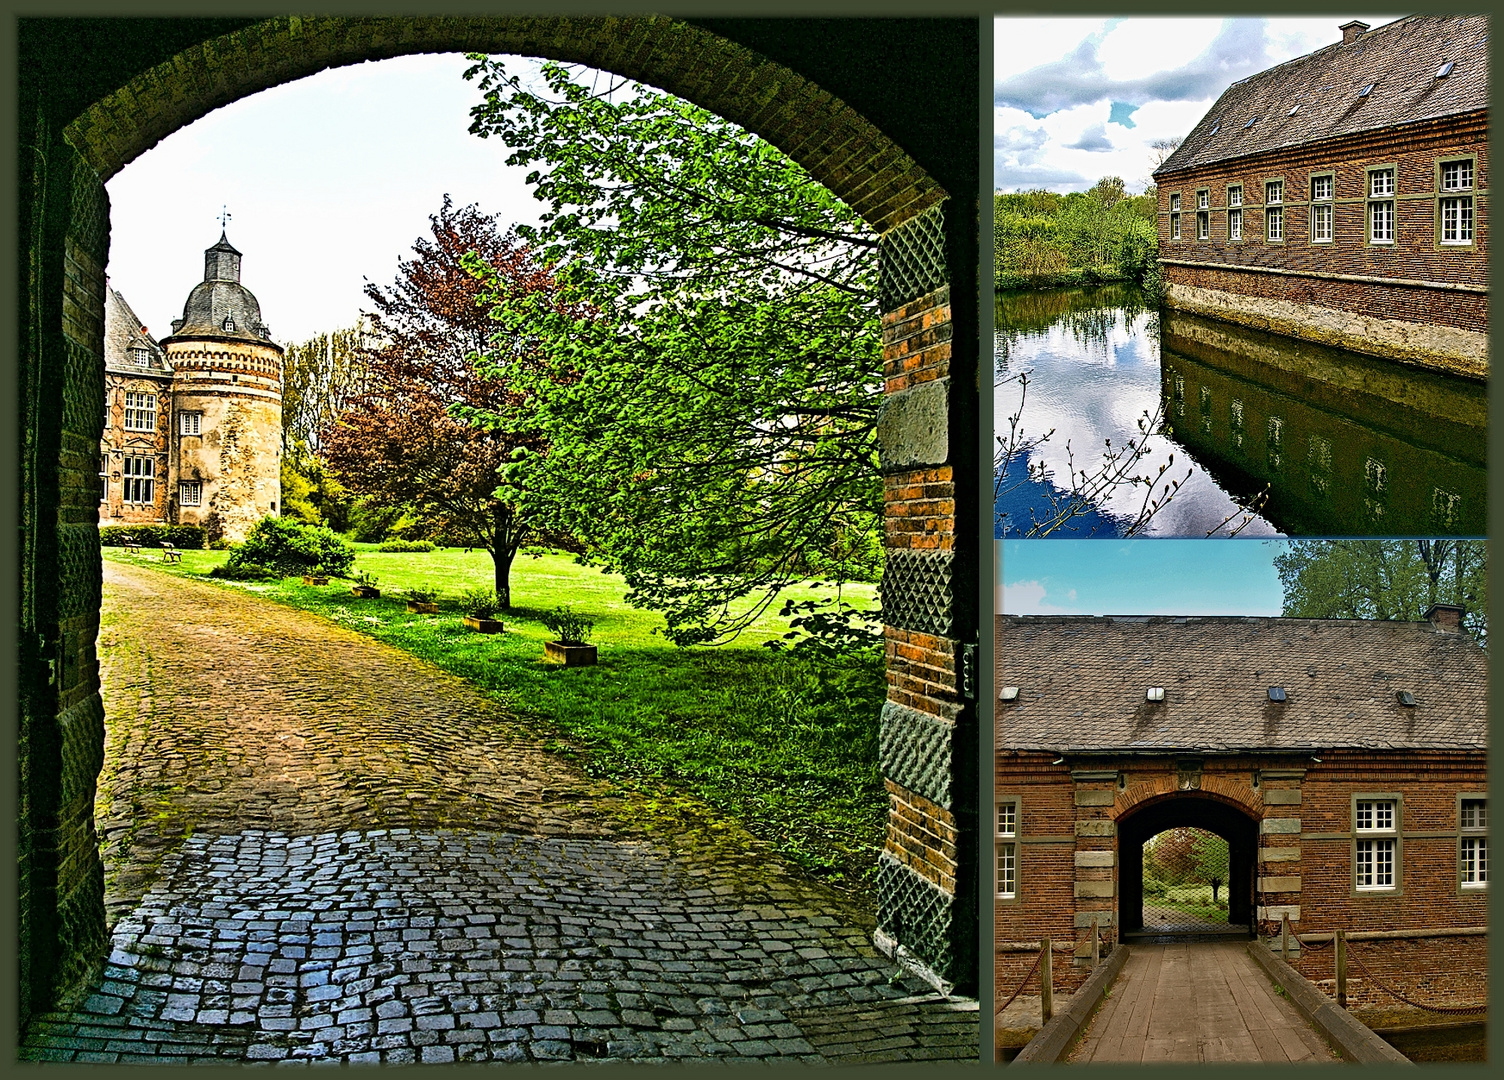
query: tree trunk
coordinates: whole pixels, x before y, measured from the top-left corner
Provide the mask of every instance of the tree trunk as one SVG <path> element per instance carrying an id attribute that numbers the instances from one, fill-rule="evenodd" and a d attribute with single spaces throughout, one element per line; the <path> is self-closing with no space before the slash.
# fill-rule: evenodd
<path id="1" fill-rule="evenodd" d="M 510 582 L 510 569 L 519 545 L 517 541 L 514 516 L 503 503 L 493 503 L 493 540 L 490 548 L 494 566 L 494 588 L 502 611 L 511 611 Z"/>

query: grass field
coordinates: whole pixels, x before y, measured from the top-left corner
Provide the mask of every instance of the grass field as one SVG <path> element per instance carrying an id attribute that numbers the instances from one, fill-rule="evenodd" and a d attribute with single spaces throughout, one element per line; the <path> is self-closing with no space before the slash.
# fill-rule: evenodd
<path id="1" fill-rule="evenodd" d="M 761 646 L 788 630 L 775 605 L 732 645 L 713 649 L 679 649 L 654 632 L 662 617 L 626 605 L 622 578 L 576 564 L 570 555 L 519 556 L 511 574 L 514 611 L 502 615 L 506 633 L 486 636 L 464 628 L 456 597 L 461 590 L 492 584 L 491 560 L 485 552 L 442 549 L 429 553 L 380 553 L 374 545 L 357 545 L 356 570 L 375 574 L 384 595 L 378 599 L 355 599 L 345 581 L 305 587 L 298 578 L 249 583 L 220 582 L 206 575 L 228 557 L 223 551 L 183 551 L 181 565 L 165 565 L 149 550 L 136 557 L 108 547 L 104 557 L 241 589 L 327 617 L 434 663 L 485 688 L 520 716 L 538 724 L 549 748 L 574 758 L 588 774 L 647 790 L 698 797 L 739 822 L 806 871 L 870 900 L 871 876 L 883 835 L 887 803 L 877 762 L 878 720 L 885 692 L 881 653 L 841 664 L 814 662 Z M 596 620 L 589 638 L 599 649 L 598 667 L 564 669 L 542 664 L 543 642 L 551 636 L 540 616 L 562 604 Z M 400 590 L 425 585 L 442 593 L 437 617 L 408 614 Z M 873 599 L 875 586 L 848 586 L 843 595 L 862 606 Z M 787 592 L 795 600 L 829 595 L 832 590 L 801 587 Z"/>

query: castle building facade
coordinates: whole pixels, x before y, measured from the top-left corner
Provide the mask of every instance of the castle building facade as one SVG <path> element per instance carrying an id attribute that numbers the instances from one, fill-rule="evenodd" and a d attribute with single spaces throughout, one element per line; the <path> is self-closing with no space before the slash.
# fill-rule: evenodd
<path id="1" fill-rule="evenodd" d="M 1488 372 L 1488 24 L 1485 16 L 1411 16 L 1372 30 L 1357 20 L 1344 25 L 1340 42 L 1232 84 L 1156 172 L 1160 262 L 1168 306 L 1275 332 L 1483 379 Z"/>
<path id="2" fill-rule="evenodd" d="M 102 448 L 100 525 L 174 524 L 203 526 L 208 540 L 241 541 L 258 519 L 280 512 L 282 349 L 272 341 L 255 296 L 240 283 L 241 254 L 224 237 L 205 252 L 204 278 L 187 297 L 182 318 L 173 322 L 171 335 L 157 341 L 114 288 L 108 288 L 105 325 L 106 399 Z"/>

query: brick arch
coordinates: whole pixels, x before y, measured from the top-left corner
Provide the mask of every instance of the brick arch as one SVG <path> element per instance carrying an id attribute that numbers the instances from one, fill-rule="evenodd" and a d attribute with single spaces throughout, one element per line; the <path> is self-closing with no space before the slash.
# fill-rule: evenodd
<path id="1" fill-rule="evenodd" d="M 799 74 L 707 30 L 661 16 L 632 19 L 542 16 L 472 18 L 290 17 L 268 19 L 192 47 L 136 77 L 83 111 L 66 129 L 66 136 L 104 181 L 168 135 L 220 107 L 260 91 L 335 67 L 417 53 L 450 52 L 514 53 L 588 65 L 647 83 L 689 100 L 758 134 L 797 161 L 879 232 L 885 232 L 945 198 L 947 193 L 888 136 L 832 95 Z"/>
<path id="2" fill-rule="evenodd" d="M 1201 787 L 1184 792 L 1178 788 L 1175 775 L 1161 775 L 1130 784 L 1114 799 L 1113 818 L 1118 821 L 1146 804 L 1174 797 L 1204 797 L 1234 806 L 1256 821 L 1263 819 L 1263 801 L 1249 782 L 1218 776 L 1202 776 Z"/>
<path id="3" fill-rule="evenodd" d="M 807 76 L 738 44 L 733 26 L 726 36 L 666 18 L 285 18 L 249 23 L 192 44 L 194 30 L 174 30 L 175 56 L 127 47 L 124 60 L 96 55 L 101 42 L 116 43 L 130 20 L 112 20 L 83 45 L 65 20 L 29 20 L 60 27 L 61 47 L 22 36 L 19 184 L 23 301 L 20 405 L 22 434 L 19 637 L 19 741 L 20 1012 L 24 1021 L 82 973 L 104 943 L 102 864 L 92 826 L 94 787 L 102 759 L 103 723 L 96 654 L 101 584 L 95 468 L 102 410 L 104 270 L 109 244 L 109 207 L 103 181 L 173 131 L 241 97 L 335 66 L 412 53 L 461 50 L 523 53 L 591 64 L 660 87 L 745 126 L 785 151 L 878 230 L 885 397 L 878 429 L 888 560 L 882 586 L 889 691 L 880 722 L 880 759 L 891 803 L 887 836 L 878 869 L 878 944 L 938 985 L 966 990 L 976 985 L 976 711 L 964 682 L 975 681 L 975 597 L 981 554 L 977 414 L 977 191 L 971 186 L 957 199 L 892 138 Z M 961 187 L 976 173 L 926 141 L 933 117 L 899 110 L 893 128 Z M 890 54 L 924 28 L 874 25 L 860 32 L 887 40 Z M 958 53 L 944 75 L 955 86 L 977 77 L 974 58 Z M 797 67 L 840 73 L 842 63 L 795 49 Z M 899 69 L 873 74 L 903 86 L 924 85 Z"/>

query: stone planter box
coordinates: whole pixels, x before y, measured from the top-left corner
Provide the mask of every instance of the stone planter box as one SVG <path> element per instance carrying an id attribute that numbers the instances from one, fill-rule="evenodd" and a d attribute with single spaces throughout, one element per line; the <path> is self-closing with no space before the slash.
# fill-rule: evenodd
<path id="1" fill-rule="evenodd" d="M 545 661 L 566 667 L 579 666 L 591 666 L 597 664 L 597 647 L 592 644 L 572 645 L 554 641 L 545 641 Z"/>
<path id="2" fill-rule="evenodd" d="M 303 584 L 313 586 L 318 586 L 327 585 L 329 581 L 328 576 L 318 575 L 303 575 L 302 580 Z"/>
<path id="3" fill-rule="evenodd" d="M 422 614 L 437 614 L 439 610 L 438 603 L 426 603 L 411 601 L 407 601 L 406 606 L 408 612 Z"/>
<path id="4" fill-rule="evenodd" d="M 381 595 L 380 589 L 372 586 L 357 585 L 351 587 L 351 594 L 357 597 L 370 599 L 379 598 Z"/>
<path id="5" fill-rule="evenodd" d="M 491 634 L 504 632 L 504 625 L 500 620 L 467 615 L 462 618 L 465 626 L 482 633 Z"/>

